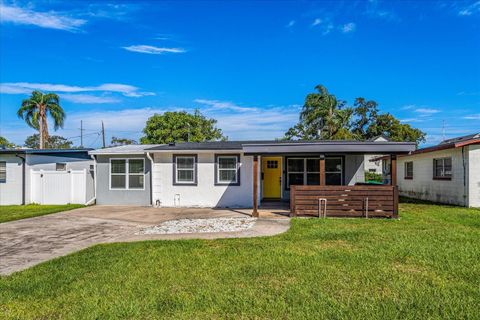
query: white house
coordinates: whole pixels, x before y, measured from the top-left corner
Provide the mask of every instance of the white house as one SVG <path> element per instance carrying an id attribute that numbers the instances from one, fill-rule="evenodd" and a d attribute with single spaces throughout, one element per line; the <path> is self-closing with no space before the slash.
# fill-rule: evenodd
<path id="1" fill-rule="evenodd" d="M 399 156 L 397 162 L 398 183 L 400 195 L 408 197 L 442 203 L 471 207 L 480 207 L 480 133 L 446 140 L 439 144 L 431 147 L 416 150 L 407 155 Z"/>
<path id="2" fill-rule="evenodd" d="M 334 191 L 347 185 L 346 193 L 355 191 L 353 187 L 363 185 L 358 193 L 362 196 L 367 195 L 365 183 L 364 158 L 366 154 L 400 155 L 415 150 L 415 143 L 379 141 L 224 141 L 193 143 L 176 143 L 157 145 L 131 145 L 94 150 L 88 153 L 95 158 L 96 182 L 96 203 L 102 205 L 137 205 L 165 207 L 219 207 L 242 208 L 255 208 L 271 201 L 289 202 L 293 186 L 325 186 Z M 332 205 L 336 205 L 337 211 L 347 208 L 347 203 L 336 204 L 332 199 Z M 384 188 L 390 198 L 393 202 L 393 188 Z M 392 213 L 394 204 L 379 203 L 378 206 L 385 205 Z M 356 207 L 350 212 L 363 214 L 357 210 L 366 210 Z M 371 199 L 369 208 L 373 211 L 375 202 Z"/>
<path id="3" fill-rule="evenodd" d="M 94 198 L 93 160 L 88 154 L 89 149 L 62 149 L 58 150 L 48 149 L 0 149 L 0 205 L 17 205 L 33 203 L 47 204 L 86 203 Z"/>

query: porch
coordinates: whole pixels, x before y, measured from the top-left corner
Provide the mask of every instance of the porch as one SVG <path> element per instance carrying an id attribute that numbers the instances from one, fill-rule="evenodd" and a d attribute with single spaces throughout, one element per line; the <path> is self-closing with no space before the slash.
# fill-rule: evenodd
<path id="1" fill-rule="evenodd" d="M 258 216 L 260 211 L 275 206 L 289 212 L 290 216 L 343 217 L 375 217 L 398 218 L 398 195 L 396 167 L 396 154 L 388 154 L 391 176 L 390 183 L 387 185 L 369 184 L 364 181 L 363 159 L 359 164 L 357 160 L 366 154 L 314 154 L 310 153 L 299 155 L 277 154 L 259 154 L 253 156 L 253 216 Z M 269 173 L 277 171 L 276 175 Z"/>

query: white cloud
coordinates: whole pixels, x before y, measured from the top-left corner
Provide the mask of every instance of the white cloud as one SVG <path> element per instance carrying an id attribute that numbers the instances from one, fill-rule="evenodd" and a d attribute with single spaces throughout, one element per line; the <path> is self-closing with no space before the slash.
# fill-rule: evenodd
<path id="1" fill-rule="evenodd" d="M 344 33 L 350 33 L 355 31 L 356 29 L 356 24 L 352 22 L 345 24 L 341 27 L 341 31 Z"/>
<path id="2" fill-rule="evenodd" d="M 322 35 L 326 35 L 330 33 L 334 28 L 334 25 L 331 23 L 329 23 L 325 25 L 323 29 Z"/>
<path id="3" fill-rule="evenodd" d="M 414 105 L 406 105 L 404 106 L 400 109 L 405 110 L 409 110 L 417 107 Z"/>
<path id="4" fill-rule="evenodd" d="M 61 98 L 74 103 L 83 104 L 106 104 L 117 103 L 121 101 L 120 99 L 114 97 L 98 96 L 91 95 L 85 94 L 61 94 L 60 97 Z"/>
<path id="5" fill-rule="evenodd" d="M 49 92 L 64 93 L 94 92 L 112 92 L 121 94 L 128 97 L 137 97 L 155 95 L 153 92 L 140 92 L 138 87 L 124 84 L 110 83 L 102 84 L 98 86 L 74 86 L 62 84 L 34 83 L 22 82 L 18 82 L 14 83 L 0 83 L 0 93 L 7 94 L 29 94 L 32 90 L 37 90 Z"/>
<path id="6" fill-rule="evenodd" d="M 461 9 L 458 13 L 461 16 L 470 16 L 476 13 L 480 13 L 480 1 L 477 1 L 468 6 Z"/>
<path id="7" fill-rule="evenodd" d="M 470 115 L 463 117 L 464 119 L 475 120 L 480 120 L 480 114 L 473 114 L 471 115 Z"/>
<path id="8" fill-rule="evenodd" d="M 418 122 L 422 122 L 426 121 L 424 119 L 414 118 L 405 118 L 407 119 L 402 119 L 399 121 L 406 123 Z"/>
<path id="9" fill-rule="evenodd" d="M 312 27 L 315 26 L 316 26 L 322 23 L 322 20 L 320 18 L 316 18 L 311 25 Z"/>
<path id="10" fill-rule="evenodd" d="M 254 111 L 258 109 L 256 108 L 239 106 L 231 102 L 220 101 L 216 100 L 199 99 L 195 99 L 194 102 L 210 107 L 209 110 L 230 110 L 240 112 Z"/>
<path id="11" fill-rule="evenodd" d="M 440 112 L 440 110 L 429 108 L 419 108 L 414 111 L 424 116 L 435 114 Z"/>
<path id="12" fill-rule="evenodd" d="M 131 45 L 133 46 L 122 47 L 126 50 L 134 52 L 150 54 L 155 54 L 174 53 L 182 53 L 186 52 L 186 50 L 182 48 L 174 48 L 158 47 L 147 45 Z"/>
<path id="13" fill-rule="evenodd" d="M 3 22 L 25 25 L 32 25 L 43 28 L 62 30 L 73 32 L 78 31 L 80 27 L 88 21 L 81 19 L 73 18 L 67 15 L 51 11 L 47 12 L 38 12 L 28 8 L 23 8 L 15 6 L 10 6 L 0 3 L 0 20 Z"/>
<path id="14" fill-rule="evenodd" d="M 291 20 L 291 22 L 290 20 L 286 26 L 288 28 L 290 28 L 294 26 L 296 22 L 295 20 Z"/>

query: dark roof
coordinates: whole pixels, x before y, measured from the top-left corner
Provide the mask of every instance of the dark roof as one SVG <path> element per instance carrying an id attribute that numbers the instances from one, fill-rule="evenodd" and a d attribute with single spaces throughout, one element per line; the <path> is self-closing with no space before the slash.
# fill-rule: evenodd
<path id="1" fill-rule="evenodd" d="M 0 155 L 1 153 L 8 154 L 51 154 L 64 153 L 62 154 L 69 153 L 87 153 L 88 155 L 88 151 L 94 150 L 92 148 L 76 149 L 14 149 L 10 148 L 4 149 L 0 148 Z"/>
<path id="2" fill-rule="evenodd" d="M 412 154 L 416 154 L 436 151 L 448 149 L 461 147 L 474 144 L 480 144 L 480 133 L 476 133 L 478 134 L 473 134 L 465 136 L 454 138 L 448 139 L 443 141 L 437 145 L 420 149 L 410 153 Z"/>
<path id="3" fill-rule="evenodd" d="M 157 146 L 146 149 L 146 151 L 166 151 L 170 150 L 174 151 L 205 150 L 243 150 L 246 154 L 287 153 L 301 153 L 338 152 L 364 152 L 395 153 L 406 153 L 415 150 L 415 143 L 407 142 L 372 141 L 318 140 L 313 141 L 291 140 L 266 140 L 264 141 L 226 141 L 204 142 L 195 143 L 191 142 L 187 143 L 180 143 Z"/>
<path id="4" fill-rule="evenodd" d="M 455 143 L 466 141 L 474 139 L 480 139 L 480 133 L 474 133 L 476 134 L 472 134 L 464 136 L 448 139 L 445 140 L 440 143 L 439 145 Z"/>

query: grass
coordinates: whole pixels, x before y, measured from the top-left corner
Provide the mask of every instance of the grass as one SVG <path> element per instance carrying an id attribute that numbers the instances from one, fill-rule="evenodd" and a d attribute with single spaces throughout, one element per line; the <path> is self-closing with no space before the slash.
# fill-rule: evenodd
<path id="1" fill-rule="evenodd" d="M 0 206 L 0 223 L 28 218 L 45 215 L 78 208 L 84 207 L 85 206 L 76 204 L 58 205 L 41 205 L 32 204 L 21 206 L 22 205 Z"/>
<path id="2" fill-rule="evenodd" d="M 0 318 L 7 319 L 126 319 L 194 319 L 243 318 L 270 319 L 274 318 L 311 319 L 439 319 L 443 318 L 480 319 L 480 210 L 424 204 L 409 203 L 401 205 L 401 220 L 361 219 L 294 219 L 290 231 L 276 237 L 244 239 L 155 241 L 98 245 L 74 254 L 53 260 L 7 277 L 0 278 Z"/>

